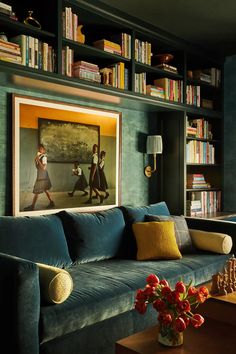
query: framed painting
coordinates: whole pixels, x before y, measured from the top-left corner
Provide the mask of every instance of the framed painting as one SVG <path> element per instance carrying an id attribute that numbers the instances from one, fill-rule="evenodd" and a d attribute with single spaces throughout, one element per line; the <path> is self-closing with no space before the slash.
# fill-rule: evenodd
<path id="1" fill-rule="evenodd" d="M 43 215 L 67 209 L 73 211 L 90 212 L 108 209 L 120 205 L 121 147 L 121 112 L 112 111 L 37 98 L 17 95 L 13 95 L 12 101 L 13 105 L 13 215 Z"/>

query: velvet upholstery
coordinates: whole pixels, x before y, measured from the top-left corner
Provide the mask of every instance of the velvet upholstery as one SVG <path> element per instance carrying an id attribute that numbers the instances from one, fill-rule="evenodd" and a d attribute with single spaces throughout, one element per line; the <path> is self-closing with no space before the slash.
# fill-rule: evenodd
<path id="1" fill-rule="evenodd" d="M 69 253 L 62 223 L 58 217 L 54 215 L 49 215 L 47 216 L 23 217 L 18 217 L 4 216 L 0 217 L 0 252 L 1 252 L 30 260 L 33 262 L 38 262 L 62 268 L 70 266 L 72 263 Z"/>
<path id="2" fill-rule="evenodd" d="M 76 213 L 63 211 L 58 214 L 63 223 L 68 244 L 71 257 L 74 262 L 81 263 L 91 262 L 92 261 L 112 258 L 118 255 L 125 228 L 125 224 L 122 212 L 119 208 L 114 208 L 106 211 L 93 213 Z"/>
<path id="3" fill-rule="evenodd" d="M 38 332 L 40 308 L 40 293 L 38 277 L 38 269 L 35 263 L 5 254 L 0 253 L 0 269 L 4 269 L 4 271 L 0 271 L 0 279 L 1 289 L 0 294 L 1 316 L 1 346 L 4 347 L 4 354 L 39 354 L 39 341 Z"/>
<path id="4" fill-rule="evenodd" d="M 184 255 L 182 259 L 176 260 L 139 261 L 132 259 L 118 258 L 127 239 L 127 232 L 121 234 L 116 230 L 121 230 L 124 208 L 113 208 L 119 210 L 117 224 L 115 217 L 112 223 L 108 222 L 105 228 L 103 223 L 97 223 L 97 241 L 102 241 L 101 245 L 97 242 L 92 242 L 92 254 L 86 253 L 86 258 L 91 260 L 86 263 L 75 263 L 67 269 L 73 279 L 74 287 L 72 293 L 62 304 L 46 304 L 42 299 L 37 265 L 27 259 L 48 257 L 50 262 L 63 258 L 62 265 L 65 260 L 65 253 L 68 249 L 61 250 L 61 238 L 56 234 L 61 232 L 62 224 L 57 214 L 49 217 L 10 218 L 6 217 L 9 222 L 7 232 L 5 220 L 0 226 L 0 252 L 8 252 L 9 254 L 0 254 L 0 278 L 1 284 L 0 299 L 2 327 L 1 337 L 2 343 L 6 348 L 4 353 L 29 354 L 115 354 L 115 341 L 157 323 L 157 313 L 150 306 L 146 314 L 142 316 L 134 310 L 134 302 L 136 290 L 144 286 L 147 275 L 154 272 L 162 278 L 168 278 L 172 287 L 180 277 L 186 282 L 192 281 L 197 285 L 210 280 L 213 273 L 220 271 L 230 255 L 221 255 L 198 251 L 190 255 Z M 192 228 L 227 233 L 232 237 L 235 250 L 236 242 L 236 223 L 230 222 L 218 222 L 214 223 L 210 220 L 198 220 L 186 219 Z M 126 214 L 126 225 L 131 226 L 133 217 L 143 220 L 144 216 L 148 213 L 160 214 L 160 210 L 150 210 L 148 206 L 132 210 L 128 208 L 128 219 Z M 107 259 L 92 261 L 92 257 L 101 255 L 103 247 L 105 256 L 112 257 Z M 159 203 L 163 213 L 169 213 L 165 203 Z M 53 243 L 57 238 L 60 245 L 52 247 Z M 21 255 L 24 259 L 9 255 L 10 253 Z M 114 249 L 111 248 L 110 240 L 114 240 Z M 113 210 L 109 210 L 109 215 L 113 214 Z M 2 225 L 5 231 L 2 237 Z M 102 233 L 107 233 L 109 237 L 105 237 Z M 56 227 L 51 227 L 54 221 Z M 108 240 L 108 246 L 103 243 Z M 124 254 L 128 249 L 123 249 Z M 115 230 L 114 236 L 111 230 Z"/>
<path id="5" fill-rule="evenodd" d="M 137 206 L 139 207 L 131 206 L 122 206 L 121 209 L 124 215 L 126 225 L 125 230 L 125 236 L 123 239 L 121 250 L 119 254 L 121 258 L 131 258 L 135 260 L 137 252 L 137 247 L 134 234 L 132 228 L 132 224 L 136 222 L 144 222 L 146 214 L 165 215 L 170 216 L 169 209 L 164 201 L 157 203 L 146 206 Z"/>
<path id="6" fill-rule="evenodd" d="M 76 265 L 72 267 L 68 270 L 73 278 L 74 284 L 74 289 L 71 295 L 64 303 L 57 306 L 45 306 L 41 308 L 42 343 L 102 321 L 133 309 L 136 289 L 144 287 L 146 276 L 151 273 L 155 273 L 161 278 L 167 278 L 172 287 L 181 278 L 188 283 L 192 279 L 194 284 L 200 284 L 209 280 L 212 274 L 222 269 L 229 256 L 207 254 L 204 253 L 200 255 L 187 255 L 178 260 L 144 261 L 113 259 Z"/>

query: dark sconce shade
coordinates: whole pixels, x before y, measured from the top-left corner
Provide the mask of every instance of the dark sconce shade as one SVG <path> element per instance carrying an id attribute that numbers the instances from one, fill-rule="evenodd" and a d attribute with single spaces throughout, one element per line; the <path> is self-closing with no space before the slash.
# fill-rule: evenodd
<path id="1" fill-rule="evenodd" d="M 162 154 L 163 149 L 162 140 L 162 136 L 160 135 L 151 135 L 147 137 L 146 148 L 146 152 L 147 154 L 151 154 L 153 155 L 154 165 L 153 170 L 152 167 L 150 165 L 146 166 L 144 170 L 145 176 L 147 177 L 151 177 L 152 173 L 156 171 L 156 155 L 158 154 Z"/>

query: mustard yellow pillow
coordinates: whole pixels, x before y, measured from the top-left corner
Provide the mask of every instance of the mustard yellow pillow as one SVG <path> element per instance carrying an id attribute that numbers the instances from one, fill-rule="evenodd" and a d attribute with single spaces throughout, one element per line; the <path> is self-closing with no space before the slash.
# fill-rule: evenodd
<path id="1" fill-rule="evenodd" d="M 66 270 L 51 266 L 45 264 L 37 263 L 39 269 L 39 273 L 40 289 L 43 300 L 49 303 L 53 303 L 58 304 L 64 302 L 68 298 L 71 293 L 73 289 L 73 281 L 70 274 Z"/>
<path id="2" fill-rule="evenodd" d="M 137 247 L 137 260 L 165 259 L 178 259 L 183 257 L 180 252 L 176 241 L 174 223 L 173 221 L 164 221 L 162 222 L 137 222 L 132 225 L 133 231 L 136 239 Z"/>

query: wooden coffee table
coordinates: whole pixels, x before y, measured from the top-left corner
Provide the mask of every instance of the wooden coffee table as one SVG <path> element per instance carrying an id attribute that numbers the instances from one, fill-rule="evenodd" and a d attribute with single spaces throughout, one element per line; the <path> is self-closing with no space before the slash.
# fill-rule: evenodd
<path id="1" fill-rule="evenodd" d="M 159 344 L 157 340 L 158 330 L 158 326 L 152 327 L 142 332 L 137 333 L 126 338 L 120 340 L 116 342 L 116 354 L 157 354 L 161 353 L 184 354 L 234 354 L 236 350 L 236 292 L 225 296 L 213 296 L 210 298 L 203 304 L 199 306 L 199 313 L 205 317 L 205 322 L 202 327 L 196 329 L 190 326 L 186 330 L 184 333 L 184 342 L 182 346 L 169 348 Z M 139 320 L 143 320 L 141 316 Z"/>

